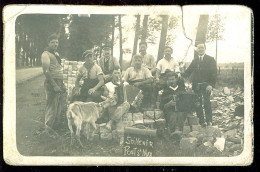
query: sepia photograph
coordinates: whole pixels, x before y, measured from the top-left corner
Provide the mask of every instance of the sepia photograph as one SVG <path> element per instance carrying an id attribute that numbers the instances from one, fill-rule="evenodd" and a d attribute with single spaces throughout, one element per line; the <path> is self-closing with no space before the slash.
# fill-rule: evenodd
<path id="1" fill-rule="evenodd" d="M 4 8 L 4 128 L 4 158 L 7 164 L 18 165 L 250 165 L 253 160 L 253 101 L 252 97 L 253 73 L 253 12 L 245 6 L 147 6 L 113 7 L 89 6 L 11 5 Z"/>

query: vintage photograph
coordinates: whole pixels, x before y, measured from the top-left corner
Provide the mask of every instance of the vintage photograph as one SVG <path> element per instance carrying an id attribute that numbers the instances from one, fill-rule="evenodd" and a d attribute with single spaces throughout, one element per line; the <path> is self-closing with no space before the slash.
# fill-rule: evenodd
<path id="1" fill-rule="evenodd" d="M 250 9 L 242 6 L 174 6 L 149 8 L 145 7 L 78 7 L 52 6 L 45 12 L 46 7 L 36 6 L 16 8 L 11 6 L 4 11 L 5 17 L 12 7 L 18 11 L 5 18 L 5 47 L 13 44 L 9 51 L 4 52 L 4 60 L 12 65 L 5 67 L 5 84 L 14 84 L 7 89 L 13 89 L 13 99 L 4 102 L 12 107 L 13 115 L 4 110 L 4 141 L 11 136 L 7 134 L 8 127 L 12 127 L 11 134 L 19 156 L 14 162 L 31 157 L 30 161 L 24 160 L 25 164 L 31 163 L 34 157 L 49 158 L 87 157 L 96 159 L 91 164 L 106 164 L 97 158 L 114 157 L 122 160 L 113 163 L 125 164 L 134 163 L 134 159 L 128 162 L 124 157 L 141 157 L 174 158 L 178 159 L 177 163 L 186 164 L 180 160 L 184 157 L 196 158 L 213 157 L 235 159 L 245 154 L 246 160 L 239 160 L 237 164 L 251 164 L 253 155 L 252 141 L 253 137 L 252 126 L 252 73 L 253 15 Z M 149 162 L 143 159 L 143 164 L 175 164 L 171 161 L 155 160 Z M 6 145 L 5 154 L 12 154 Z M 68 161 L 78 166 L 77 161 Z M 11 117 L 14 121 L 7 126 Z M 36 164 L 49 164 L 43 163 L 39 160 Z M 85 164 L 82 160 L 79 164 Z M 7 71 L 9 67 L 12 71 Z"/>

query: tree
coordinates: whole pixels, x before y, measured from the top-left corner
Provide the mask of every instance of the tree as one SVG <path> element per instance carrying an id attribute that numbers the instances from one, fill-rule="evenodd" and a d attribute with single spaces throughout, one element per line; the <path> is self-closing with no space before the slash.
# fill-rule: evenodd
<path id="1" fill-rule="evenodd" d="M 225 29 L 224 28 L 224 22 L 225 18 L 223 16 L 222 18 L 220 14 L 215 14 L 214 16 L 210 16 L 208 26 L 206 38 L 206 42 L 210 42 L 215 41 L 216 43 L 216 63 L 217 61 L 218 44 L 218 40 L 223 40 L 223 34 Z"/>
<path id="2" fill-rule="evenodd" d="M 120 50 L 120 59 L 119 57 L 120 66 L 122 66 L 123 59 L 123 55 L 122 42 L 122 30 L 121 19 L 121 15 L 117 16 L 119 17 L 119 44 L 120 48 L 119 46 Z"/>
<path id="3" fill-rule="evenodd" d="M 157 62 L 161 59 L 163 58 L 163 51 L 165 47 L 167 33 L 168 23 L 168 17 L 169 19 L 168 15 L 164 15 L 160 16 L 162 17 L 162 26 L 160 40 L 158 54 L 157 58 Z"/>
<path id="4" fill-rule="evenodd" d="M 147 35 L 148 23 L 148 15 L 144 15 L 143 23 L 142 32 L 141 38 L 141 42 L 146 42 Z"/>
<path id="5" fill-rule="evenodd" d="M 135 31 L 134 44 L 133 48 L 132 57 L 136 54 L 137 50 L 138 39 L 139 35 L 140 27 L 140 15 L 136 15 L 136 20 Z"/>

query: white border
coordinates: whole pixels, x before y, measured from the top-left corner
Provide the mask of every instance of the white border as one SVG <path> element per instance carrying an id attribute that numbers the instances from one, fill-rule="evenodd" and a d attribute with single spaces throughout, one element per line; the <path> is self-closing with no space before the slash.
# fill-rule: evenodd
<path id="1" fill-rule="evenodd" d="M 7 164 L 14 165 L 99 165 L 132 165 L 139 166 L 148 165 L 152 166 L 157 165 L 184 165 L 207 166 L 212 165 L 217 166 L 250 165 L 253 160 L 253 148 L 252 144 L 253 134 L 253 122 L 252 124 L 253 115 L 251 89 L 252 80 L 251 71 L 251 53 L 250 51 L 244 62 L 244 90 L 245 100 L 244 137 L 245 139 L 243 152 L 239 156 L 231 157 L 154 157 L 148 158 L 126 157 L 65 157 L 43 156 L 24 156 L 19 153 L 16 146 L 16 105 L 15 54 L 15 20 L 18 15 L 27 13 L 70 14 L 132 14 L 130 15 L 155 13 L 166 14 L 181 12 L 181 6 L 111 6 L 107 7 L 101 6 L 85 6 L 63 5 L 8 5 L 3 10 L 4 36 L 3 52 L 4 50 L 4 82 L 3 86 L 4 90 L 4 100 L 3 133 L 4 159 Z M 251 9 L 241 6 L 218 6 L 219 8 L 223 7 L 232 9 L 233 8 L 241 8 L 245 14 L 249 16 L 248 25 L 251 25 Z M 205 9 L 214 8 L 214 6 L 185 6 L 184 10 L 191 8 L 198 7 L 205 10 Z M 246 33 L 250 38 L 250 33 Z"/>

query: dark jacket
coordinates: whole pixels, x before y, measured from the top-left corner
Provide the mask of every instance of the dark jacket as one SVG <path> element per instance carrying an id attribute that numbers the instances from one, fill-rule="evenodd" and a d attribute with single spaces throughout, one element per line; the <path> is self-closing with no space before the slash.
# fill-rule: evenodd
<path id="1" fill-rule="evenodd" d="M 188 68 L 185 72 L 186 77 L 191 75 L 191 80 L 193 84 L 201 83 L 206 82 L 212 86 L 215 87 L 217 76 L 217 67 L 216 62 L 214 58 L 210 56 L 205 54 L 202 62 L 200 63 L 198 55 L 196 55 Z"/>

